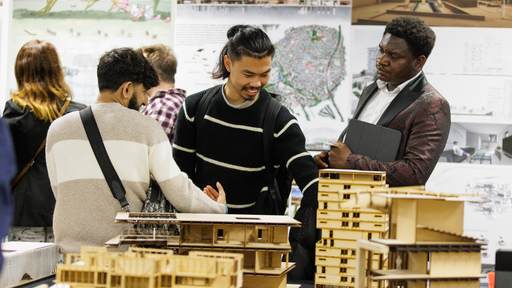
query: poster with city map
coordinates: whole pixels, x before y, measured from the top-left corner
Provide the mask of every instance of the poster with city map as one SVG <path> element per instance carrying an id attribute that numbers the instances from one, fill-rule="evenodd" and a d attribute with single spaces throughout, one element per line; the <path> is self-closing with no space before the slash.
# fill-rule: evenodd
<path id="1" fill-rule="evenodd" d="M 267 33 L 275 45 L 276 51 L 272 64 L 272 70 L 267 90 L 281 95 L 284 104 L 297 118 L 306 137 L 306 141 L 309 149 L 321 148 L 321 142 L 335 140 L 346 125 L 350 110 L 348 102 L 351 82 L 348 78 L 348 51 L 350 35 L 350 7 L 260 6 L 214 5 L 210 6 L 192 5 L 177 5 L 175 51 L 179 61 L 176 82 L 177 87 L 186 89 L 189 95 L 225 81 L 216 81 L 211 78 L 211 73 L 219 60 L 220 52 L 227 40 L 226 34 L 229 27 L 238 24 L 256 25 Z"/>
<path id="2" fill-rule="evenodd" d="M 275 43 L 276 52 L 272 65 L 273 73 L 267 88 L 270 91 L 285 96 L 285 104 L 295 115 L 303 115 L 308 120 L 312 118 L 307 109 L 329 101 L 329 105 L 326 105 L 318 112 L 320 116 L 332 119 L 338 119 L 343 122 L 344 118 L 334 99 L 335 92 L 345 78 L 346 72 L 344 67 L 345 61 L 345 50 L 341 26 L 333 27 L 312 24 L 303 26 L 289 28 L 284 32 L 284 37 Z"/>

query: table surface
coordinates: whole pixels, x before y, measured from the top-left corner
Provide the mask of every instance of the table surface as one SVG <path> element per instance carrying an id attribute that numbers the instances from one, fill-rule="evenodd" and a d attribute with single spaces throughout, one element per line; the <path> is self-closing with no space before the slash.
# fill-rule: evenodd
<path id="1" fill-rule="evenodd" d="M 11 287 L 12 288 L 33 288 L 43 284 L 46 284 L 51 287 L 54 284 L 53 281 L 55 279 L 55 275 L 51 275 L 42 279 L 36 280 L 15 286 Z M 314 282 L 312 281 L 303 281 L 305 282 L 298 283 L 296 282 L 287 284 L 287 288 L 314 288 Z M 486 283 L 481 283 L 481 288 L 488 288 L 488 284 Z"/>
<path id="2" fill-rule="evenodd" d="M 53 282 L 55 279 L 55 274 L 39 279 L 30 281 L 28 282 L 21 283 L 15 286 L 10 287 L 12 288 L 33 288 L 43 284 L 47 284 L 50 287 L 55 284 Z M 287 283 L 287 288 L 314 288 L 314 282 L 312 281 L 305 281 L 300 283 L 298 282 Z"/>

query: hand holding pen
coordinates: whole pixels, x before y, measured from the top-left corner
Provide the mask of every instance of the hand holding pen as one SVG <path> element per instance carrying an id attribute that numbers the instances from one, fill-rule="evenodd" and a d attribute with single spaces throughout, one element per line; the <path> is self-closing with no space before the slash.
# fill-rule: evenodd
<path id="1" fill-rule="evenodd" d="M 330 148 L 329 152 L 324 151 L 314 156 L 315 161 L 319 169 L 324 169 L 329 167 L 339 169 L 344 169 L 346 165 L 347 158 L 352 152 L 349 147 L 339 140 L 335 142 L 324 142 L 331 147 Z"/>

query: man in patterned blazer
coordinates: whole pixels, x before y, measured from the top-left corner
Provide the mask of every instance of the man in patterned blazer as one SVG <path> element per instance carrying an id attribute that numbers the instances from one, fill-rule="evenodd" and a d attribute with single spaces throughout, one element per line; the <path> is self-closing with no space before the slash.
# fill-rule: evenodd
<path id="1" fill-rule="evenodd" d="M 432 85 L 428 83 L 422 69 L 433 48 L 435 41 L 435 33 L 421 19 L 406 16 L 396 18 L 387 24 L 381 41 L 376 61 L 378 80 L 364 89 L 354 115 L 355 119 L 383 126 L 400 131 L 402 135 L 400 146 L 396 160 L 391 162 L 381 162 L 364 155 L 353 154 L 341 140 L 336 142 L 337 147 L 333 148 L 328 152 L 322 152 L 314 157 L 319 168 L 332 168 L 377 171 L 385 171 L 388 185 L 399 186 L 424 185 L 431 174 L 445 146 L 450 129 L 450 111 L 449 104 Z M 311 229 L 316 221 L 316 207 L 307 207 L 302 205 L 295 218 L 303 223 L 303 227 L 290 231 L 290 243 L 298 243 L 291 255 L 291 259 L 309 259 L 310 264 L 301 271 L 291 271 L 291 278 L 313 279 L 314 275 L 314 261 L 315 241 L 319 239 L 319 230 Z"/>
<path id="2" fill-rule="evenodd" d="M 341 147 L 332 149 L 328 154 L 329 166 L 333 168 L 378 171 L 385 171 L 387 175 L 387 182 L 391 187 L 396 186 L 424 185 L 427 181 L 437 162 L 445 146 L 450 128 L 450 110 L 448 101 L 427 81 L 422 69 L 435 43 L 435 34 L 421 19 L 410 17 L 398 17 L 387 25 L 382 40 L 379 45 L 379 52 L 377 58 L 377 68 L 378 80 L 364 89 L 354 114 L 354 118 L 400 131 L 402 135 L 400 146 L 396 160 L 392 162 L 380 162 L 363 155 L 352 154 L 349 148 L 340 141 L 336 143 Z M 326 168 L 327 164 L 320 160 L 322 153 L 315 157 L 320 168 Z"/>

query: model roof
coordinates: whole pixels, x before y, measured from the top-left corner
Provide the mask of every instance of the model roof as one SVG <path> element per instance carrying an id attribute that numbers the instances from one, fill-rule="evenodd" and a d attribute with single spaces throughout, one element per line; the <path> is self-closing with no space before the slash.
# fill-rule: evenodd
<path id="1" fill-rule="evenodd" d="M 232 214 L 208 214 L 186 213 L 148 213 L 126 212 L 119 212 L 116 217 L 116 222 L 141 223 L 155 223 L 164 224 L 168 223 L 173 224 L 194 224 L 198 225 L 207 224 L 228 224 L 251 225 L 266 225 L 300 227 L 301 223 L 288 216 L 280 215 L 254 215 Z"/>

